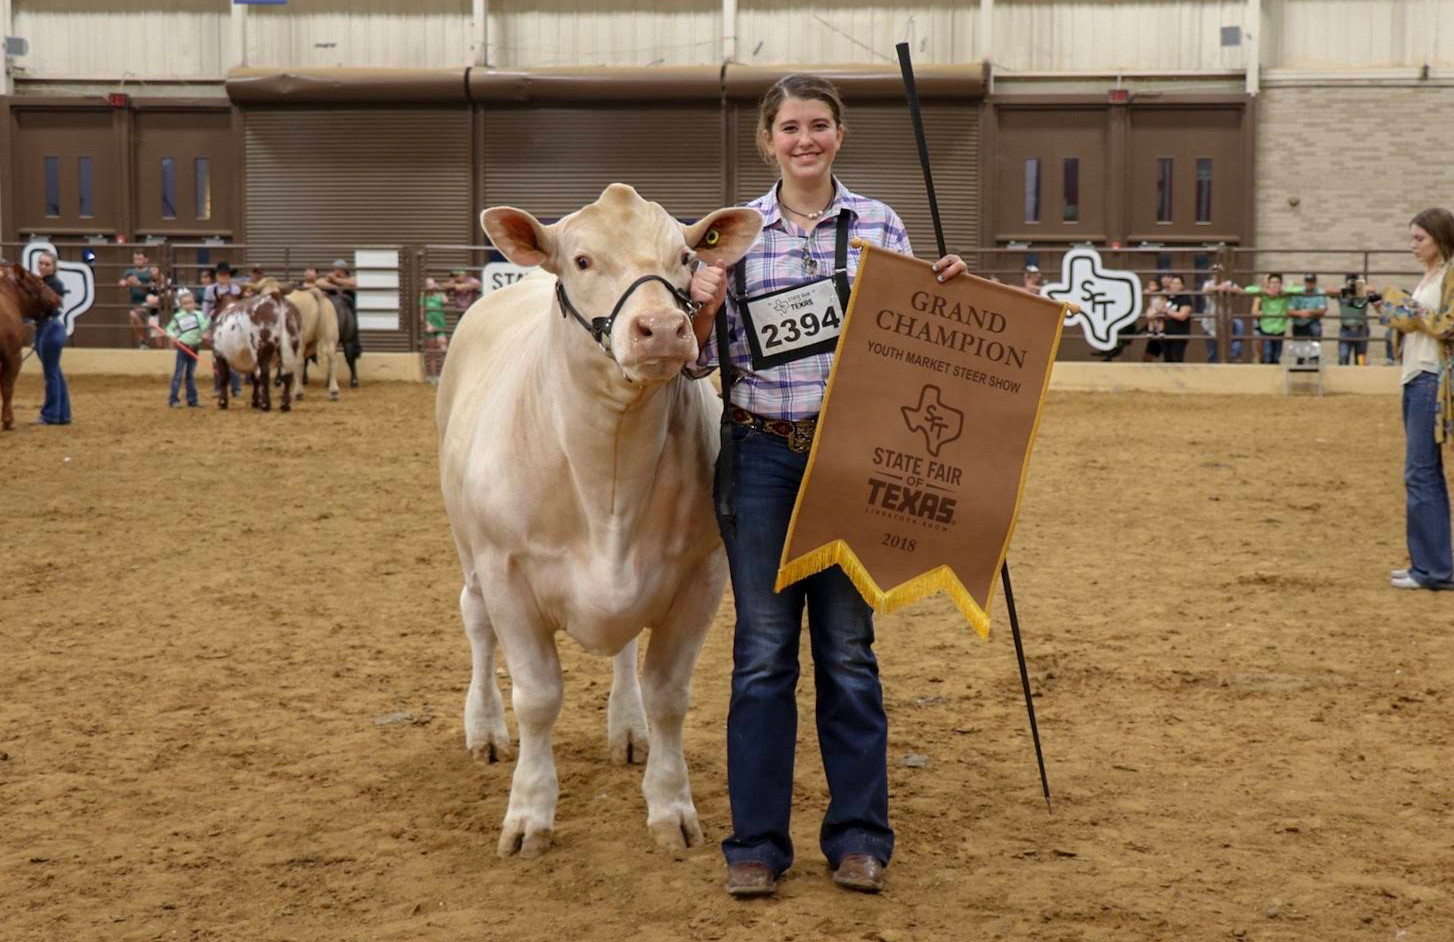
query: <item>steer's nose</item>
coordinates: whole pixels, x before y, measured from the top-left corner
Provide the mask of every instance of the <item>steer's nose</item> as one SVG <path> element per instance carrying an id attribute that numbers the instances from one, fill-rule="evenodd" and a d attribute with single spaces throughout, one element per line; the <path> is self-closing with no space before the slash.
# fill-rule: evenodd
<path id="1" fill-rule="evenodd" d="M 681 311 L 668 313 L 644 314 L 634 319 L 632 326 L 632 340 L 640 356 L 646 358 L 689 356 L 692 334 L 688 319 Z"/>

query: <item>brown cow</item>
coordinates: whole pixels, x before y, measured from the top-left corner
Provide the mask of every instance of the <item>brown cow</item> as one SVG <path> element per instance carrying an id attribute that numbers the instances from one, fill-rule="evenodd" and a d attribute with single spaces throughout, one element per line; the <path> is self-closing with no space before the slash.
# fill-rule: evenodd
<path id="1" fill-rule="evenodd" d="M 12 401 L 14 387 L 22 365 L 25 333 L 22 318 L 32 318 L 38 322 L 60 307 L 60 297 L 38 277 L 13 262 L 9 269 L 0 269 L 0 429 L 11 430 L 14 424 Z"/>

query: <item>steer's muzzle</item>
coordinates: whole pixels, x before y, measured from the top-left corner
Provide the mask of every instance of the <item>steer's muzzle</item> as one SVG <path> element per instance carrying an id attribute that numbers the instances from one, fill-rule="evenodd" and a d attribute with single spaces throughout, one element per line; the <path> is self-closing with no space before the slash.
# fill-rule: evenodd
<path id="1" fill-rule="evenodd" d="M 620 326 L 625 328 L 625 349 L 620 359 L 622 366 L 646 379 L 662 378 L 679 372 L 682 367 L 698 355 L 696 340 L 689 318 L 683 313 L 675 310 L 657 310 L 636 315 Z"/>

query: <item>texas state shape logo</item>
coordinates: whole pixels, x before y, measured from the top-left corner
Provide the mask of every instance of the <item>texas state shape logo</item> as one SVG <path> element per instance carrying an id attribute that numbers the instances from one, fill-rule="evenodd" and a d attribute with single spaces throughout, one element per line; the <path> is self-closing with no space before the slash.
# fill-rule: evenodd
<path id="1" fill-rule="evenodd" d="M 1136 272 L 1106 269 L 1098 252 L 1088 247 L 1076 247 L 1067 252 L 1062 259 L 1060 281 L 1044 286 L 1043 295 L 1054 300 L 1077 304 L 1081 310 L 1066 317 L 1065 326 L 1082 326 L 1086 340 L 1093 348 L 1105 351 L 1115 348 L 1120 330 L 1134 323 L 1141 312 L 1141 282 Z"/>
<path id="2" fill-rule="evenodd" d="M 91 308 L 95 299 L 95 275 L 90 266 L 82 262 L 58 260 L 56 273 L 67 290 L 62 300 L 62 313 L 68 337 L 74 333 L 76 319 Z M 38 269 L 38 261 L 41 254 L 58 255 L 53 244 L 42 241 L 32 241 L 22 247 L 20 264 L 26 269 L 35 273 Z"/>
<path id="3" fill-rule="evenodd" d="M 964 413 L 942 402 L 940 389 L 933 385 L 927 385 L 922 389 L 918 405 L 900 407 L 909 432 L 919 432 L 923 434 L 927 449 L 931 457 L 937 458 L 943 445 L 958 439 L 963 431 Z"/>

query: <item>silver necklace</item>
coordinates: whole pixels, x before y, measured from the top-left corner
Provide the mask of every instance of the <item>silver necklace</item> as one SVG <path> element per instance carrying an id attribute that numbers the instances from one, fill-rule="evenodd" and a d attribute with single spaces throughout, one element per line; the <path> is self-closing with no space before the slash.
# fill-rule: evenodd
<path id="1" fill-rule="evenodd" d="M 831 206 L 833 201 L 831 196 L 827 205 L 815 212 L 805 212 L 795 209 L 783 202 L 779 196 L 779 202 L 782 207 L 790 212 L 809 220 L 815 220 L 822 217 Z"/>

